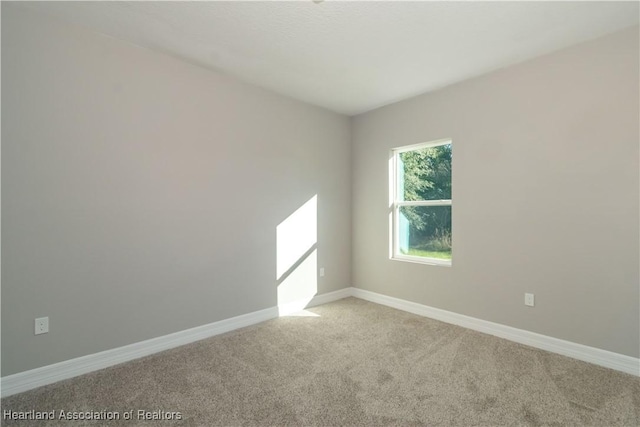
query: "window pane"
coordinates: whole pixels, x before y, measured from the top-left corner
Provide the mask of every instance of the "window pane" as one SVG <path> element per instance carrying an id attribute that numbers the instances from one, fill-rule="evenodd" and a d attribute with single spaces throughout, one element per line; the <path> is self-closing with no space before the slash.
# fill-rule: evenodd
<path id="1" fill-rule="evenodd" d="M 451 249 L 452 239 L 451 218 L 452 206 L 403 206 L 399 208 L 398 223 L 398 250 L 400 254 L 430 258 L 451 259 Z"/>
<path id="2" fill-rule="evenodd" d="M 451 144 L 441 145 L 442 146 L 428 147 L 408 152 L 398 153 L 397 162 L 397 196 L 399 201 L 440 200 L 451 200 L 451 165 L 452 155 Z"/>

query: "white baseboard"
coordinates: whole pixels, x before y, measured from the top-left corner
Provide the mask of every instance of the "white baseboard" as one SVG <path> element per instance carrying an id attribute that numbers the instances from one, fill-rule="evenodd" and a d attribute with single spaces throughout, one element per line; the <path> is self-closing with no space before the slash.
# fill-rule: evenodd
<path id="1" fill-rule="evenodd" d="M 314 296 L 314 297 L 306 307 L 311 307 L 324 304 L 342 299 L 353 296 L 353 287 L 349 287 L 334 291 L 323 294 Z"/>
<path id="2" fill-rule="evenodd" d="M 0 378 L 0 396 L 4 397 L 115 365 L 227 332 L 275 318 L 282 314 L 282 307 L 274 307 L 227 319 L 159 337 L 85 356 L 80 357 Z M 286 306 L 289 311 L 301 304 L 297 310 L 334 301 L 350 296 L 353 288 L 345 288 L 340 290 L 314 296 L 310 301 L 298 301 Z"/>
<path id="3" fill-rule="evenodd" d="M 280 316 L 286 316 L 314 306 L 325 304 L 331 302 L 351 296 L 352 293 L 351 288 L 344 288 L 339 290 L 326 293 L 308 298 L 298 300 L 284 304 L 278 305 L 278 311 Z"/>
<path id="4" fill-rule="evenodd" d="M 4 397 L 101 369 L 210 337 L 278 317 L 278 311 L 276 307 L 258 311 L 155 338 L 81 357 L 76 358 L 8 376 L 2 377 L 0 383 L 1 396 Z"/>
<path id="5" fill-rule="evenodd" d="M 352 296 L 372 302 L 448 323 L 456 325 L 516 342 L 576 359 L 630 374 L 640 377 L 640 359 L 596 348 L 559 339 L 524 330 L 471 317 L 392 297 L 356 288 L 350 288 Z"/>
<path id="6" fill-rule="evenodd" d="M 279 307 L 265 309 L 133 344 L 7 376 L 0 379 L 0 395 L 4 397 L 122 363 L 254 324 L 278 317 Z M 627 373 L 640 376 L 640 359 L 627 356 L 487 321 L 372 292 L 357 288 L 349 287 L 313 297 L 310 301 L 305 301 L 302 308 L 324 304 L 351 296 L 408 312 L 492 335 L 530 346 Z"/>

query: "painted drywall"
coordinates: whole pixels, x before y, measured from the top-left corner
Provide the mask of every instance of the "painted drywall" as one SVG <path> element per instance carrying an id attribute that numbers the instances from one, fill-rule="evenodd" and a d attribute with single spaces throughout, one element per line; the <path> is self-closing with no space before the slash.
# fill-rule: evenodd
<path id="1" fill-rule="evenodd" d="M 352 118 L 353 284 L 359 288 L 638 358 L 640 345 L 639 278 L 639 36 L 637 27 L 630 29 Z M 389 260 L 388 229 L 389 207 L 388 184 L 388 161 L 390 148 L 449 137 L 453 139 L 453 266 L 443 267 Z M 524 292 L 535 293 L 535 308 L 524 306 Z"/>
<path id="2" fill-rule="evenodd" d="M 2 18 L 2 376 L 109 349 L 277 305 L 276 227 L 317 194 L 317 241 L 312 249 L 318 266 L 326 267 L 326 276 L 316 279 L 319 295 L 350 285 L 350 127 L 349 118 L 262 90 L 181 61 L 67 24 L 3 1 Z M 34 337 L 34 318 L 49 316 L 50 333 Z"/>

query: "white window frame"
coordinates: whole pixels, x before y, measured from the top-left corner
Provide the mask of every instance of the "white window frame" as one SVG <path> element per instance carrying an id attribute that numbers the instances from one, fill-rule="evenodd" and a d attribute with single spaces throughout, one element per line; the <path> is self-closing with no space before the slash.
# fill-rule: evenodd
<path id="1" fill-rule="evenodd" d="M 399 211 L 402 206 L 452 206 L 452 199 L 446 200 L 399 201 L 398 186 L 398 155 L 405 152 L 418 150 L 425 148 L 452 144 L 452 139 L 448 138 L 439 140 L 405 146 L 392 149 L 390 157 L 390 173 L 389 182 L 391 213 L 392 220 L 390 226 L 391 240 L 390 259 L 431 265 L 448 266 L 452 266 L 452 260 L 424 257 L 402 254 L 399 249 Z"/>

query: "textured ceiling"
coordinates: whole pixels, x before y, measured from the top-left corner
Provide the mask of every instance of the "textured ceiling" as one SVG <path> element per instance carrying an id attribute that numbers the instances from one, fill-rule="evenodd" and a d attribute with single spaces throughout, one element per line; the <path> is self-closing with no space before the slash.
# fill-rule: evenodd
<path id="1" fill-rule="evenodd" d="M 352 2 L 237 2 L 26 2 L 22 4 L 119 39 L 166 53 L 292 97 L 342 113 L 353 115 L 525 60 L 543 54 L 637 24 L 639 15 L 639 2 Z"/>

